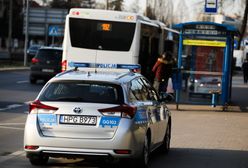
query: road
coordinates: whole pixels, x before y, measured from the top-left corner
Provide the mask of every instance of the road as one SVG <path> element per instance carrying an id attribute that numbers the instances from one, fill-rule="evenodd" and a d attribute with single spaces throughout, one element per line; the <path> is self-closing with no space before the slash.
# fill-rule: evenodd
<path id="1" fill-rule="evenodd" d="M 243 85 L 240 77 L 236 77 L 234 83 L 233 87 L 234 106 L 230 108 L 226 113 L 216 108 L 196 106 L 180 106 L 180 111 L 175 110 L 175 104 L 168 105 L 172 112 L 173 121 L 172 132 L 171 150 L 168 155 L 162 154 L 157 152 L 153 153 L 151 161 L 151 168 L 218 168 L 222 167 L 229 168 L 248 168 L 248 112 L 246 97 L 248 94 L 248 85 Z M 42 87 L 45 83 L 40 82 L 36 85 L 29 84 L 28 79 L 29 71 L 8 71 L 4 72 L 0 72 L 0 139 L 0 168 L 18 168 L 23 167 L 27 168 L 32 167 L 26 158 L 22 148 L 23 144 L 23 135 L 24 125 L 27 114 L 28 108 L 25 102 L 29 102 L 35 98 Z M 63 167 L 100 167 L 100 165 L 85 162 L 81 160 L 51 159 L 46 167 L 52 168 Z"/>
<path id="2" fill-rule="evenodd" d="M 20 106 L 25 102 L 32 100 L 36 97 L 38 92 L 42 87 L 44 83 L 41 80 L 37 85 L 33 85 L 29 84 L 29 71 L 25 70 L 21 70 L 17 71 L 0 71 L 1 82 L 0 83 L 0 110 L 2 110 L 8 108 Z"/>

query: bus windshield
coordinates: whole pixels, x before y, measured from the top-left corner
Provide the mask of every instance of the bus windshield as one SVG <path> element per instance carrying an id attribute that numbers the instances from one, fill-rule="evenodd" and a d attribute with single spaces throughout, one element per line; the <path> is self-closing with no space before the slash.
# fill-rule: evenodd
<path id="1" fill-rule="evenodd" d="M 107 50 L 112 51 L 129 51 L 134 37 L 135 27 L 135 23 L 118 22 L 99 20 L 80 19 L 76 18 L 70 18 L 69 23 L 69 29 L 72 47 L 91 49 Z"/>

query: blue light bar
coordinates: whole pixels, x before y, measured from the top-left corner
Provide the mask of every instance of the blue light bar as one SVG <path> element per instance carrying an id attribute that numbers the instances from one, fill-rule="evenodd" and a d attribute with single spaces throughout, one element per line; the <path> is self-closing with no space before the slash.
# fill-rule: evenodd
<path id="1" fill-rule="evenodd" d="M 138 64 L 107 64 L 103 63 L 103 64 L 98 63 L 94 64 L 96 63 L 91 63 L 75 62 L 69 62 L 69 66 L 71 67 L 86 68 L 100 68 L 115 69 L 131 69 L 129 70 L 137 69 L 141 69 L 141 66 Z"/>

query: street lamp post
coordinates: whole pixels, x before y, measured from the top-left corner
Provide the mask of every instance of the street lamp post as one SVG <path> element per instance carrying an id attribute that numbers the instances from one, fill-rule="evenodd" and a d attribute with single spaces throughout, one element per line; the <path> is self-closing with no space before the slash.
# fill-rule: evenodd
<path id="1" fill-rule="evenodd" d="M 106 10 L 108 10 L 109 6 L 109 0 L 106 0 Z"/>
<path id="2" fill-rule="evenodd" d="M 8 38 L 8 52 L 11 60 L 12 62 L 12 57 L 11 53 L 12 47 L 12 26 L 13 12 L 13 0 L 10 0 L 9 3 L 9 23 Z"/>
<path id="3" fill-rule="evenodd" d="M 26 23 L 25 28 L 25 42 L 24 46 L 25 44 L 24 49 L 24 66 L 27 66 L 27 55 L 28 41 L 28 31 L 29 27 L 28 23 L 29 25 L 29 19 L 28 21 L 29 15 L 29 0 L 26 0 L 26 20 L 25 25 Z"/>

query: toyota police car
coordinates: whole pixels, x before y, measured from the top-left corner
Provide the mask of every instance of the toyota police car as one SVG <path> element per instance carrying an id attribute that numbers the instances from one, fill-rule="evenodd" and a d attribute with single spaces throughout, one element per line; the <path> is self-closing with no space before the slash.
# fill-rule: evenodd
<path id="1" fill-rule="evenodd" d="M 149 160 L 150 152 L 158 148 L 168 153 L 170 147 L 171 129 L 171 116 L 170 112 L 166 106 L 164 99 L 160 98 L 147 79 L 139 73 L 131 72 L 135 69 L 140 68 L 139 65 L 126 65 L 120 64 L 116 65 L 80 63 L 71 62 L 70 65 L 75 67 L 75 69 L 64 72 L 51 79 L 43 88 L 36 99 L 29 105 L 29 113 L 26 121 L 24 137 L 24 149 L 29 160 L 34 165 L 42 165 L 47 163 L 50 157 L 81 158 L 102 158 L 112 160 L 131 159 L 140 165 L 138 167 L 146 167 Z M 113 71 L 103 71 L 105 67 L 112 68 L 127 68 L 132 70 Z M 87 68 L 87 70 L 78 69 L 78 67 L 92 67 L 96 68 Z"/>

